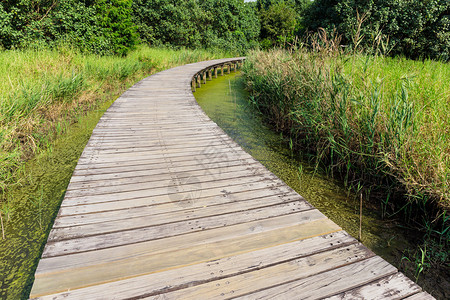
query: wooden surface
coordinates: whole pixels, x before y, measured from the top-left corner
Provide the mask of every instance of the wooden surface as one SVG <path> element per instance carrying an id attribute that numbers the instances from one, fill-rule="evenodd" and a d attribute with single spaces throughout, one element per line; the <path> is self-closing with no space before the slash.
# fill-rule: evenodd
<path id="1" fill-rule="evenodd" d="M 31 296 L 43 299 L 288 299 L 403 299 L 433 299 L 415 284 L 336 225 L 244 151 L 204 114 L 191 92 L 191 86 L 217 71 L 227 69 L 232 58 L 186 65 L 155 74 L 136 84 L 115 101 L 100 120 L 77 165 L 37 269 Z"/>

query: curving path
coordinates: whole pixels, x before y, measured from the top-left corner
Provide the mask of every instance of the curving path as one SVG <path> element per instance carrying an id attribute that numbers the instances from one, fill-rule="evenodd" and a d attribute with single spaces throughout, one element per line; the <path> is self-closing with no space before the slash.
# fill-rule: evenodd
<path id="1" fill-rule="evenodd" d="M 346 298 L 433 299 L 394 267 L 373 253 L 327 218 L 242 149 L 208 118 L 197 104 L 191 90 L 209 78 L 215 67 L 231 61 L 233 66 L 244 58 L 236 58 L 202 62 L 174 68 L 151 76 L 136 84 L 115 101 L 98 123 L 77 165 L 37 269 L 31 296 L 43 299 L 194 299 L 232 298 L 253 299 L 287 299 Z"/>

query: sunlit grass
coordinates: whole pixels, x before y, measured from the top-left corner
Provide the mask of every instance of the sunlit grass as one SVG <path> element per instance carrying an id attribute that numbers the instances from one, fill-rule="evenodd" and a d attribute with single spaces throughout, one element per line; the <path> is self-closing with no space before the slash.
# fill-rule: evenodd
<path id="1" fill-rule="evenodd" d="M 399 189 L 405 191 L 411 201 L 432 199 L 444 209 L 450 208 L 450 93 L 450 68 L 448 64 L 430 60 L 413 61 L 402 58 L 392 58 L 357 55 L 350 56 L 342 55 L 329 56 L 300 50 L 292 54 L 280 50 L 269 52 L 254 52 L 247 60 L 245 70 L 249 87 L 252 91 L 258 105 L 279 130 L 287 132 L 296 140 L 298 145 L 314 155 L 317 163 L 326 166 L 330 171 L 342 173 L 349 186 L 363 181 L 367 189 L 385 189 L 387 195 Z"/>

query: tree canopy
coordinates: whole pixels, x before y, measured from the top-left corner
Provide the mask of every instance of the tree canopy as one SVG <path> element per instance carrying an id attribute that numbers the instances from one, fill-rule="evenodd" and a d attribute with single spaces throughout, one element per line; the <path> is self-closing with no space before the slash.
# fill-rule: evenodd
<path id="1" fill-rule="evenodd" d="M 384 52 L 393 55 L 404 55 L 411 58 L 437 58 L 448 60 L 450 56 L 450 0 L 314 0 L 258 0 L 252 3 L 241 0 L 23 0 L 3 0 L 0 4 L 0 48 L 8 49 L 35 46 L 51 46 L 66 43 L 85 51 L 101 54 L 115 54 L 124 55 L 138 43 L 147 43 L 155 46 L 219 48 L 238 53 L 260 46 L 264 48 L 287 45 L 297 36 L 301 36 L 308 31 L 316 31 L 321 28 L 330 33 L 335 30 L 344 37 L 342 43 L 369 51 L 382 42 Z"/>

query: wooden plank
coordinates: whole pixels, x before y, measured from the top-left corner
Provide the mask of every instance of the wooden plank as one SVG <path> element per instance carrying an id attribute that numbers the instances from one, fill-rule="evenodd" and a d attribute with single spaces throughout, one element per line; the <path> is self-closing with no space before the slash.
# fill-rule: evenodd
<path id="1" fill-rule="evenodd" d="M 107 298 L 126 299 L 181 289 L 187 286 L 192 286 L 261 269 L 284 262 L 308 256 L 328 250 L 345 247 L 358 242 L 343 231 L 334 233 L 310 238 L 231 256 L 177 268 L 107 283 L 61 293 L 56 295 L 45 296 L 41 299 L 92 299 Z"/>
<path id="2" fill-rule="evenodd" d="M 159 169 L 163 168 L 168 169 L 168 162 L 163 160 L 140 161 L 136 161 L 128 162 L 124 162 L 120 164 L 107 165 L 93 165 L 77 166 L 74 172 L 75 176 L 80 175 L 89 175 L 126 172 L 134 169 L 139 170 L 152 168 Z M 218 156 L 201 155 L 193 156 L 189 159 L 183 156 L 175 157 L 170 157 L 169 166 L 180 167 L 196 164 L 199 165 L 207 165 L 215 163 L 219 163 L 230 162 L 240 160 L 244 163 L 247 161 L 255 159 L 248 157 L 242 157 L 240 154 L 230 153 L 226 155 L 216 155 Z"/>
<path id="3" fill-rule="evenodd" d="M 321 273 L 336 269 L 344 266 L 353 267 L 353 264 L 362 264 L 375 255 L 365 247 L 360 244 L 356 244 L 340 248 L 277 264 L 273 266 L 234 276 L 179 290 L 171 292 L 164 293 L 159 296 L 150 297 L 147 299 L 225 299 L 237 297 L 257 292 L 255 295 L 264 294 L 258 291 L 285 284 L 287 282 L 299 281 L 303 279 L 319 277 Z M 289 293 L 290 297 L 284 297 L 274 293 L 270 293 L 273 299 L 295 299 L 300 295 L 301 299 L 304 299 L 305 293 Z M 319 298 L 320 294 L 314 295 Z M 249 298 L 253 298 L 252 294 Z"/>
<path id="4" fill-rule="evenodd" d="M 306 222 L 324 218 L 324 216 L 317 210 L 310 210 L 303 212 L 296 212 L 290 213 L 293 208 L 284 206 L 277 208 L 267 208 L 257 209 L 251 214 L 236 213 L 231 216 L 226 215 L 215 216 L 193 221 L 186 221 L 141 228 L 120 231 L 98 235 L 70 239 L 66 240 L 48 241 L 45 249 L 42 255 L 43 258 L 47 257 L 58 256 L 81 252 L 97 250 L 125 245 L 165 238 L 185 234 L 199 232 L 229 226 L 262 220 L 286 215 Z"/>
<path id="5" fill-rule="evenodd" d="M 115 158 L 107 157 L 106 158 L 100 157 L 86 158 L 80 159 L 79 163 L 80 167 L 83 165 L 87 165 L 88 168 L 94 164 L 98 167 L 103 166 L 109 166 L 122 165 L 126 163 L 139 161 L 146 160 L 166 160 L 174 158 L 181 157 L 185 159 L 190 157 L 195 159 L 196 157 L 199 160 L 211 158 L 213 156 L 227 156 L 232 152 L 239 153 L 240 156 L 240 157 L 245 158 L 250 157 L 247 153 L 243 152 L 240 153 L 238 152 L 236 147 L 225 147 L 221 148 L 217 147 L 210 149 L 207 147 L 203 147 L 203 148 L 191 150 L 185 152 L 169 153 L 165 153 L 165 151 L 161 149 L 160 153 L 155 153 L 145 154 L 138 156 L 134 155 L 134 156 L 121 157 L 119 156 Z"/>
<path id="6" fill-rule="evenodd" d="M 129 149 L 142 148 L 180 145 L 182 141 L 181 139 L 171 139 L 170 141 L 152 140 L 148 141 L 144 140 L 135 141 L 135 142 L 131 144 L 127 141 L 118 141 L 110 142 L 102 141 L 98 143 L 92 141 L 88 144 L 88 148 L 86 149 L 86 153 L 97 151 L 107 150 L 111 151 L 114 150 L 121 151 Z M 201 135 L 203 136 L 186 137 L 182 140 L 186 142 L 186 143 L 191 144 L 199 142 L 203 142 L 207 143 L 213 140 L 219 143 L 231 143 L 231 140 L 221 139 L 216 138 L 218 135 L 212 134 L 207 136 Z"/>
<path id="7" fill-rule="evenodd" d="M 401 299 L 420 292 L 422 290 L 415 283 L 401 273 L 397 273 L 358 288 L 347 291 L 338 295 L 333 296 L 325 299 L 333 300 L 346 299 L 352 300 L 355 299 L 371 299 L 375 300 L 380 299 Z"/>
<path id="8" fill-rule="evenodd" d="M 44 258 L 40 260 L 36 273 L 37 277 L 44 274 L 76 269 L 96 265 L 101 265 L 147 255 L 161 255 L 166 252 L 176 251 L 190 247 L 212 247 L 219 254 L 233 245 L 246 245 L 247 249 L 257 249 L 310 237 L 327 234 L 341 230 L 337 225 L 327 219 L 319 219 L 306 222 L 291 215 L 267 219 L 209 230 L 186 234 L 181 238 L 177 236 L 111 248 L 101 249 L 96 251 Z"/>
<path id="9" fill-rule="evenodd" d="M 143 206 L 137 206 L 131 205 L 123 209 L 106 211 L 101 211 L 94 213 L 71 215 L 58 215 L 52 228 L 59 228 L 99 223 L 146 216 L 164 215 L 170 219 L 178 215 L 183 219 L 194 218 L 200 216 L 211 215 L 216 209 L 223 213 L 242 210 L 243 207 L 255 208 L 270 205 L 295 201 L 301 201 L 303 205 L 313 207 L 302 198 L 294 193 L 284 193 L 267 196 L 265 188 L 258 190 L 242 192 L 238 197 L 243 200 L 236 201 L 236 196 L 230 197 L 224 194 L 218 197 L 213 198 L 209 201 L 193 201 L 185 205 L 178 203 L 166 203 Z"/>
<path id="10" fill-rule="evenodd" d="M 181 234 L 191 227 L 191 231 L 200 230 L 204 230 L 224 226 L 242 223 L 252 220 L 256 220 L 276 216 L 284 215 L 306 210 L 310 210 L 311 206 L 302 201 L 290 201 L 292 202 L 265 204 L 259 207 L 254 205 L 254 202 L 250 201 L 233 205 L 227 211 L 221 206 L 219 207 L 215 206 L 208 209 L 197 210 L 197 213 L 191 211 L 183 213 L 177 213 L 157 215 L 149 215 L 130 218 L 125 218 L 118 220 L 109 220 L 104 222 L 60 228 L 53 228 L 49 235 L 47 243 L 78 238 L 102 235 L 100 238 L 109 238 L 106 234 L 118 232 L 127 234 L 127 231 L 141 228 L 154 227 L 155 231 L 164 231 L 162 227 L 171 227 L 178 223 L 183 227 Z M 166 237 L 172 235 L 180 234 L 179 230 L 174 229 L 169 235 L 163 233 L 162 237 Z M 148 233 L 154 238 L 160 238 L 157 234 Z"/>
<path id="11" fill-rule="evenodd" d="M 147 207 L 154 208 L 154 206 L 164 204 L 166 207 L 160 207 L 160 211 L 179 209 L 192 207 L 192 208 L 218 204 L 224 202 L 236 202 L 241 200 L 237 194 L 246 191 L 250 192 L 264 190 L 267 197 L 267 188 L 271 191 L 273 196 L 291 192 L 291 189 L 281 184 L 270 184 L 266 181 L 253 182 L 253 183 L 229 185 L 225 187 L 219 187 L 202 190 L 201 195 L 194 200 L 190 192 L 179 193 L 170 197 L 166 194 L 149 197 L 135 198 L 117 201 L 113 201 L 89 203 L 70 205 L 65 202 L 65 206 L 61 206 L 58 217 L 76 215 L 91 214 L 101 212 L 109 212 L 117 210 L 125 210 L 129 208 L 140 208 Z"/>
<path id="12" fill-rule="evenodd" d="M 305 223 L 290 227 L 282 227 L 269 231 L 244 235 L 233 234 L 233 238 L 224 238 L 218 235 L 207 243 L 199 240 L 200 236 L 206 232 L 194 235 L 191 244 L 187 239 L 176 241 L 176 247 L 167 240 L 160 244 L 160 250 L 146 251 L 138 256 L 127 253 L 120 253 L 124 256 L 121 260 L 113 259 L 109 256 L 100 257 L 102 261 L 110 261 L 115 263 L 99 263 L 86 265 L 84 261 L 76 260 L 75 264 L 67 264 L 67 257 L 63 262 L 70 268 L 62 268 L 56 264 L 57 260 L 51 260 L 52 272 L 38 272 L 35 281 L 36 289 L 31 293 L 36 296 L 43 294 L 66 291 L 68 287 L 73 289 L 137 276 L 163 271 L 210 261 L 263 249 L 277 245 L 298 241 L 339 231 L 338 226 L 326 219 Z M 231 226 L 223 228 L 222 232 L 230 232 Z M 45 259 L 40 261 L 38 271 L 42 262 L 50 262 Z M 100 251 L 96 251 L 92 254 L 98 255 Z M 93 258 L 90 255 L 87 259 Z"/>
<path id="13" fill-rule="evenodd" d="M 196 170 L 177 171 L 176 169 L 157 170 L 152 174 L 147 175 L 142 172 L 139 175 L 135 173 L 133 177 L 118 177 L 98 180 L 72 182 L 67 189 L 67 191 L 80 191 L 88 189 L 92 191 L 91 193 L 101 192 L 103 188 L 104 191 L 114 187 L 120 188 L 121 186 L 137 184 L 141 183 L 154 186 L 155 182 L 166 180 L 172 180 L 175 178 L 181 179 L 185 178 L 187 180 L 191 177 L 200 182 L 205 174 L 209 176 L 215 176 L 222 175 L 227 176 L 232 174 L 232 177 L 241 176 L 262 174 L 267 171 L 260 166 L 260 164 L 254 163 L 250 163 L 246 165 L 242 164 L 243 165 L 232 164 L 220 167 L 213 166 L 210 168 L 200 168 Z"/>
<path id="14" fill-rule="evenodd" d="M 70 181 L 71 187 L 74 187 L 74 184 L 81 184 L 87 182 L 91 183 L 91 182 L 117 179 L 138 177 L 139 176 L 145 176 L 165 174 L 169 172 L 188 172 L 213 169 L 218 168 L 225 168 L 237 166 L 242 164 L 245 165 L 251 165 L 255 163 L 255 161 L 248 159 L 237 159 L 235 160 L 212 162 L 205 162 L 201 164 L 194 161 L 193 162 L 189 161 L 187 163 L 177 164 L 171 167 L 169 171 L 166 163 L 155 164 L 151 165 L 140 165 L 128 167 L 129 168 L 123 167 L 120 169 L 115 168 L 108 173 L 104 172 L 98 174 L 95 173 L 81 172 L 81 170 L 77 170 L 74 172 Z"/>
<path id="15" fill-rule="evenodd" d="M 163 196 L 174 201 L 181 200 L 180 196 L 168 196 L 171 195 L 186 195 L 186 193 L 196 193 L 191 198 L 201 197 L 204 193 L 205 190 L 210 190 L 215 188 L 219 188 L 226 191 L 228 186 L 261 182 L 266 182 L 268 189 L 280 183 L 280 180 L 274 177 L 274 175 L 265 175 L 267 176 L 236 177 L 238 178 L 223 179 L 211 181 L 207 185 L 198 183 L 188 184 L 184 184 L 182 190 L 178 189 L 174 184 L 169 185 L 174 187 L 173 189 L 167 185 L 153 188 L 139 187 L 132 190 L 122 191 L 118 191 L 114 193 L 109 193 L 83 196 L 71 198 L 67 197 L 62 204 L 62 206 L 69 206 L 76 205 L 118 201 L 140 198 L 147 198 L 159 196 Z"/>
<path id="16" fill-rule="evenodd" d="M 289 282 L 289 278 L 286 278 L 287 283 L 235 298 L 237 299 L 294 299 L 301 296 L 301 299 L 321 299 L 342 292 L 352 289 L 370 282 L 396 273 L 397 269 L 379 257 L 376 256 L 360 261 L 351 264 L 302 279 Z M 232 289 L 228 295 L 231 294 Z"/>

